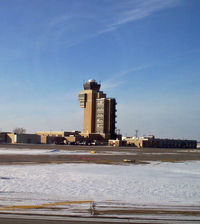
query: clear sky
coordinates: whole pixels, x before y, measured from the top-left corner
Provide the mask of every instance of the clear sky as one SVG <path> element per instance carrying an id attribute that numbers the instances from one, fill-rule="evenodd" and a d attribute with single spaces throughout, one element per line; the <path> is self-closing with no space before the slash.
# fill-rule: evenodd
<path id="1" fill-rule="evenodd" d="M 1 131 L 11 131 L 16 127 L 24 127 L 31 133 L 40 130 L 82 130 L 83 122 L 83 109 L 79 108 L 78 95 L 82 88 L 83 80 L 94 79 L 102 84 L 102 90 L 106 92 L 108 97 L 115 97 L 118 103 L 117 108 L 117 126 L 123 135 L 132 136 L 138 128 L 140 136 L 150 134 L 160 137 L 200 139 L 200 0 L 194 0 L 58 0 L 0 0 L 0 127 Z"/>

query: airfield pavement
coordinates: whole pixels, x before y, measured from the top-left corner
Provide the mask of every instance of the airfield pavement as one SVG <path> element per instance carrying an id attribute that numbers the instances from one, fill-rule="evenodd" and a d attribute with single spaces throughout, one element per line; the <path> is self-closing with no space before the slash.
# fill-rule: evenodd
<path id="1" fill-rule="evenodd" d="M 76 153 L 48 155 L 49 154 L 21 155 L 5 154 L 0 156 L 0 164 L 7 164 L 40 163 L 85 163 L 108 164 L 123 164 L 125 160 L 130 160 L 136 163 L 145 163 L 150 161 L 171 162 L 177 162 L 193 160 L 200 160 L 200 149 L 189 149 L 159 148 L 139 148 L 141 149 L 130 147 L 120 147 L 98 146 L 58 145 L 45 145 L 19 144 L 15 145 L 11 144 L 0 144 L 0 149 L 30 149 L 44 149 L 68 151 Z M 96 153 L 89 153 L 93 151 Z"/>

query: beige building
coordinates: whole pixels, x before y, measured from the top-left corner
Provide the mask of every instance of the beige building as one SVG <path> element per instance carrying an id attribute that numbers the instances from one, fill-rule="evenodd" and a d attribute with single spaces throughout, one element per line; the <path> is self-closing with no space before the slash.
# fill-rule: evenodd
<path id="1" fill-rule="evenodd" d="M 84 136 L 92 134 L 97 134 L 101 135 L 104 139 L 115 139 L 116 137 L 115 131 L 116 115 L 116 100 L 113 98 L 106 98 L 106 94 L 99 90 L 101 85 L 99 84 L 94 80 L 90 80 L 83 85 L 84 89 L 79 95 L 79 100 L 81 109 L 82 108 L 84 108 L 84 119 L 83 134 Z"/>
<path id="2" fill-rule="evenodd" d="M 40 136 L 41 142 L 41 144 L 55 144 L 53 143 L 59 144 L 63 143 L 64 144 L 70 143 L 81 142 L 88 140 L 83 137 L 85 136 L 81 136 L 79 131 L 45 131 L 40 131 L 35 133 Z"/>
<path id="3" fill-rule="evenodd" d="M 15 144 L 19 143 L 32 144 L 39 144 L 41 143 L 41 139 L 39 135 L 35 134 L 18 134 L 10 132 L 4 132 L 0 133 L 0 143 L 6 143 Z"/>

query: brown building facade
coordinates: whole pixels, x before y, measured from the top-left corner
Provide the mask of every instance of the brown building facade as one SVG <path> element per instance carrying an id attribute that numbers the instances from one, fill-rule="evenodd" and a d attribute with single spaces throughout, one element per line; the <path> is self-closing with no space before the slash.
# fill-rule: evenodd
<path id="1" fill-rule="evenodd" d="M 83 85 L 84 89 L 79 95 L 79 100 L 81 109 L 82 108 L 84 108 L 84 122 L 83 133 L 86 134 L 90 134 L 94 133 L 103 134 L 109 139 L 110 138 L 115 138 L 116 136 L 115 132 L 116 114 L 116 100 L 113 98 L 106 98 L 106 94 L 99 90 L 101 85 L 99 84 L 94 80 L 90 80 Z"/>

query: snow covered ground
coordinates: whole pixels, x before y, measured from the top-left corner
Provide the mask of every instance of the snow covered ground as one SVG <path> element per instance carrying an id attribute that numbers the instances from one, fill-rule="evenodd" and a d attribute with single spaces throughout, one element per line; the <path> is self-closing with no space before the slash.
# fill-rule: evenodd
<path id="1" fill-rule="evenodd" d="M 75 151 L 77 150 L 72 151 L 66 150 L 50 149 L 17 149 L 13 148 L 9 149 L 4 148 L 6 149 L 0 149 L 0 155 L 8 154 L 15 155 L 19 155 L 17 154 L 24 155 L 34 155 L 57 154 L 87 154 L 85 153 L 89 154 L 91 152 L 85 151 Z"/>
<path id="2" fill-rule="evenodd" d="M 136 205 L 171 205 L 200 206 L 200 161 L 196 162 L 174 163 L 153 163 L 146 165 L 131 165 L 127 166 L 91 164 L 63 164 L 9 165 L 0 165 L 0 206 L 26 205 L 30 205 L 63 201 L 78 200 L 90 200 L 101 203 L 111 201 Z"/>
<path id="3" fill-rule="evenodd" d="M 0 151 L 0 155 L 9 155 L 7 154 L 16 155 L 56 155 L 87 155 L 91 154 L 91 152 L 87 150 L 88 151 L 80 150 L 61 150 L 54 148 L 56 149 L 20 149 L 12 148 L 14 149 L 1 148 Z M 123 152 L 110 151 L 98 152 L 98 151 L 94 153 L 96 153 L 99 155 L 128 155 L 130 154 L 133 155 L 137 153 Z M 94 148 L 91 148 L 91 151 L 95 151 Z"/>

